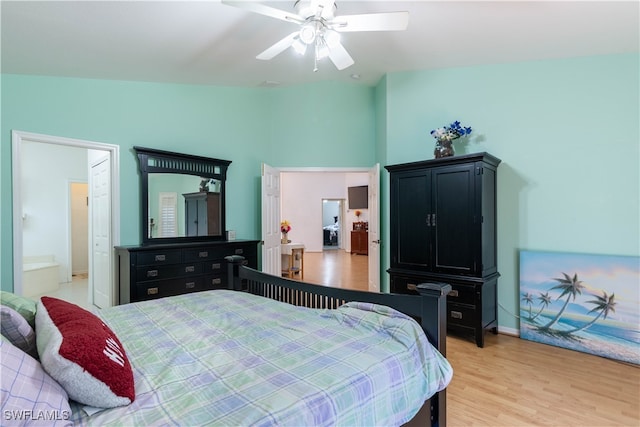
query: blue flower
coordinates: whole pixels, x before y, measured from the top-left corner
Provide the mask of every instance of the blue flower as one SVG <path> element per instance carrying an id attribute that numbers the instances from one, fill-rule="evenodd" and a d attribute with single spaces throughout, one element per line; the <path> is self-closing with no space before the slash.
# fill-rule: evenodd
<path id="1" fill-rule="evenodd" d="M 431 135 L 438 141 L 450 141 L 469 135 L 472 131 L 472 127 L 462 127 L 460 121 L 457 120 L 449 125 L 431 131 Z"/>

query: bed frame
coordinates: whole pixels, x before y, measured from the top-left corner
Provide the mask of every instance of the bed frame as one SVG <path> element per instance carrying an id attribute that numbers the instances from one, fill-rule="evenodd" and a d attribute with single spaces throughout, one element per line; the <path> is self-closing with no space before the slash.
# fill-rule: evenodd
<path id="1" fill-rule="evenodd" d="M 246 259 L 238 254 L 224 258 L 228 261 L 228 287 L 233 290 L 242 291 L 299 306 L 334 309 L 348 301 L 359 301 L 385 305 L 407 314 L 417 320 L 421 325 L 430 342 L 446 357 L 446 296 L 451 289 L 451 285 L 440 283 L 424 283 L 417 286 L 418 295 L 378 293 L 322 286 L 266 274 L 246 266 Z M 419 413 L 407 425 L 414 425 L 446 427 L 446 389 L 430 398 L 423 406 Z"/>

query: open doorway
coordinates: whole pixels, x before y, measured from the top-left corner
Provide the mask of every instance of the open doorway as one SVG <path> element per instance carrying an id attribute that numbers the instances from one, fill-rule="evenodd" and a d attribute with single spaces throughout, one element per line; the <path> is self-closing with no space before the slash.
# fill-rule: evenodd
<path id="1" fill-rule="evenodd" d="M 342 212 L 343 200 L 339 199 L 322 199 L 322 217 L 323 225 L 322 229 L 323 241 L 323 250 L 333 250 L 342 248 L 342 236 L 343 236 L 341 224 L 343 224 L 342 217 Z"/>
<path id="2" fill-rule="evenodd" d="M 90 166 L 97 158 L 109 159 L 107 170 L 109 177 L 109 203 L 100 209 L 94 208 L 89 218 L 97 217 L 109 224 L 104 228 L 109 230 L 108 249 L 119 243 L 119 161 L 119 147 L 114 145 L 17 131 L 12 131 L 13 213 L 14 293 L 21 295 L 37 295 L 58 291 L 41 288 L 40 279 L 33 281 L 33 289 L 28 288 L 30 282 L 26 276 L 32 272 L 25 267 L 25 260 L 44 260 L 52 266 L 50 277 L 52 287 L 58 288 L 60 284 L 69 282 L 74 268 L 72 245 L 71 207 L 73 195 L 69 182 L 88 181 L 91 185 Z M 96 285 L 94 272 L 96 268 L 95 243 L 94 236 L 90 232 L 86 246 L 88 278 L 86 304 L 94 304 L 93 292 Z M 108 274 L 99 276 L 98 285 L 109 287 L 109 301 L 99 307 L 112 305 L 117 299 L 113 276 L 113 256 L 99 261 Z M 92 188 L 89 184 L 87 195 L 92 194 Z M 89 212 L 91 212 L 91 199 L 89 198 Z M 90 230 L 96 226 L 89 223 Z M 88 196 L 83 196 L 86 205 Z M 109 254 L 114 251 L 107 249 Z"/>

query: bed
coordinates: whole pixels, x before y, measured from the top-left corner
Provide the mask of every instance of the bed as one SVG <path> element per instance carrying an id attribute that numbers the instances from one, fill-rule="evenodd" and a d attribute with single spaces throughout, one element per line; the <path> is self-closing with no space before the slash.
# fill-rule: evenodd
<path id="1" fill-rule="evenodd" d="M 136 390 L 132 401 L 106 409 L 71 401 L 70 413 L 56 412 L 58 425 L 232 425 L 236 426 L 301 425 L 401 425 L 424 419 L 432 425 L 446 426 L 446 387 L 453 374 L 446 358 L 444 312 L 449 285 L 429 284 L 419 285 L 420 296 L 379 294 L 324 287 L 264 274 L 244 266 L 242 257 L 228 257 L 230 289 L 200 292 L 118 306 L 99 311 L 99 322 L 118 337 L 113 349 L 123 348 L 131 371 Z M 41 363 L 46 364 L 48 347 L 39 337 L 46 328 L 42 320 L 45 311 L 55 321 L 52 308 L 40 301 L 36 315 L 36 332 Z M 4 351 L 6 346 L 3 338 L 3 411 L 5 404 Z M 93 394 L 93 386 L 83 392 Z"/>

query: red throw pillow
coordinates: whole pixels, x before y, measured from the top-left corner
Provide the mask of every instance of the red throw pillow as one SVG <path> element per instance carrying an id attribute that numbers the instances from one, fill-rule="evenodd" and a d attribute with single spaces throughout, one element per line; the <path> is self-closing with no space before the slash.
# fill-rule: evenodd
<path id="1" fill-rule="evenodd" d="M 114 332 L 96 316 L 78 306 L 65 301 L 50 297 L 42 297 L 36 313 L 36 340 L 43 368 L 56 380 L 61 384 L 71 399 L 90 406 L 106 408 L 129 405 L 135 398 L 135 393 L 132 369 L 123 347 Z"/>

